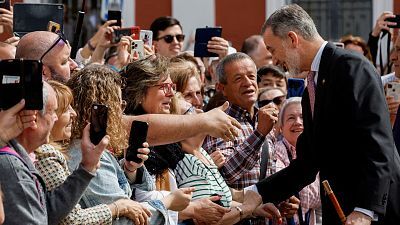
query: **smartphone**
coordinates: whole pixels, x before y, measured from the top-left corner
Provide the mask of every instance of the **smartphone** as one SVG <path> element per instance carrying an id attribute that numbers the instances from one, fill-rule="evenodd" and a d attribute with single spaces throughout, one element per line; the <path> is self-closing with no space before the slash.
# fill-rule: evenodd
<path id="1" fill-rule="evenodd" d="M 296 78 L 288 78 L 288 87 L 287 98 L 296 97 L 302 97 L 305 87 L 305 83 L 304 79 Z"/>
<path id="2" fill-rule="evenodd" d="M 102 139 L 106 134 L 107 126 L 108 111 L 108 107 L 105 105 L 94 103 L 91 107 L 90 128 L 90 138 L 91 142 L 95 145 L 98 145 Z"/>
<path id="3" fill-rule="evenodd" d="M 217 204 L 223 207 L 225 206 L 223 205 L 221 199 L 218 200 L 212 202 L 216 204 Z M 219 196 L 221 195 L 215 194 L 210 195 L 213 196 Z"/>
<path id="4" fill-rule="evenodd" d="M 0 109 L 7 109 L 17 104 L 23 97 L 25 100 L 25 109 L 34 110 L 43 110 L 43 92 L 42 69 L 42 63 L 38 60 L 9 59 L 11 60 L 0 60 L 0 76 L 1 80 L 0 89 Z"/>
<path id="5" fill-rule="evenodd" d="M 122 23 L 121 25 L 121 11 L 119 10 L 108 10 L 108 20 L 116 20 L 118 21 L 114 24 L 112 24 L 113 26 L 117 26 L 121 27 Z"/>
<path id="6" fill-rule="evenodd" d="M 142 40 L 133 40 L 131 44 L 131 53 L 132 55 L 136 52 L 139 57 L 139 59 L 143 59 L 145 58 L 144 51 L 144 44 Z"/>
<path id="7" fill-rule="evenodd" d="M 140 33 L 140 40 L 142 40 L 145 46 L 146 45 L 150 47 L 152 47 L 153 32 L 150 30 L 141 30 Z"/>
<path id="8" fill-rule="evenodd" d="M 396 22 L 397 24 L 393 26 L 394 25 L 390 25 L 387 27 L 392 28 L 400 28 L 400 15 L 395 15 L 395 17 L 393 18 L 387 18 L 386 21 L 392 22 Z"/>
<path id="9" fill-rule="evenodd" d="M 123 28 L 114 30 L 112 38 L 112 43 L 117 43 L 121 40 L 122 36 L 130 36 L 135 40 L 139 40 L 140 34 L 140 27 L 136 26 L 132 26 L 134 27 Z"/>
<path id="10" fill-rule="evenodd" d="M 53 21 L 49 21 L 48 24 L 47 29 L 49 32 L 56 33 L 60 31 L 61 29 L 61 25 L 58 23 Z"/>
<path id="11" fill-rule="evenodd" d="M 137 163 L 141 163 L 142 161 L 143 160 L 137 157 L 138 151 L 139 148 L 143 148 L 143 143 L 147 141 L 148 124 L 147 122 L 137 121 L 133 121 L 131 127 L 130 135 L 129 140 L 129 147 L 127 148 L 126 155 L 125 157 L 127 161 L 132 161 Z"/>
<path id="12" fill-rule="evenodd" d="M 194 56 L 197 57 L 218 57 L 218 54 L 209 52 L 207 47 L 208 41 L 210 41 L 212 37 L 221 37 L 222 33 L 222 28 L 220 27 L 207 27 L 205 28 L 197 28 L 196 30 L 195 39 Z"/>
<path id="13" fill-rule="evenodd" d="M 10 0 L 0 0 L 0 8 L 4 8 L 5 9 L 10 10 Z"/>
<path id="14" fill-rule="evenodd" d="M 396 101 L 400 99 L 400 83 L 394 82 L 388 82 L 386 91 L 386 95 L 389 96 L 393 96 Z"/>

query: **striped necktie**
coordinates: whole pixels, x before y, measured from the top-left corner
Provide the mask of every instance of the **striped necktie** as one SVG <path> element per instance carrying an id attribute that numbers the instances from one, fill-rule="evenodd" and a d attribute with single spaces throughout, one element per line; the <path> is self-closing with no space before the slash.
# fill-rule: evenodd
<path id="1" fill-rule="evenodd" d="M 314 109 L 315 97 L 315 87 L 314 78 L 316 73 L 315 71 L 311 71 L 308 73 L 307 80 L 307 89 L 309 94 L 310 104 L 312 115 L 313 118 Z"/>

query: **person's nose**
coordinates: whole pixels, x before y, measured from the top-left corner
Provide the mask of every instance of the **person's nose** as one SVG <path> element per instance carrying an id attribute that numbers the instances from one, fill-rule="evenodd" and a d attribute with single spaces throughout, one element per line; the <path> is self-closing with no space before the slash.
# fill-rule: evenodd
<path id="1" fill-rule="evenodd" d="M 295 122 L 295 124 L 299 125 L 303 125 L 303 119 L 300 117 L 296 117 Z"/>
<path id="2" fill-rule="evenodd" d="M 197 108 L 201 107 L 202 105 L 202 103 L 199 97 L 195 94 L 192 99 L 192 100 L 191 104 Z"/>
<path id="3" fill-rule="evenodd" d="M 394 50 L 390 55 L 390 61 L 393 62 L 398 60 L 398 55 L 396 50 Z"/>

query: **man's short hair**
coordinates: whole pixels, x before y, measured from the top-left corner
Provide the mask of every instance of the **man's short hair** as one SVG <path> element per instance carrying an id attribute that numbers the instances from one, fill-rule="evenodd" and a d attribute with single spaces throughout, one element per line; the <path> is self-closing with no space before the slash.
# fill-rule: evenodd
<path id="1" fill-rule="evenodd" d="M 257 83 L 261 82 L 261 77 L 269 73 L 271 73 L 273 77 L 282 78 L 282 79 L 286 79 L 286 77 L 284 73 L 278 66 L 272 65 L 267 65 L 260 67 L 257 72 Z"/>
<path id="2" fill-rule="evenodd" d="M 218 64 L 216 68 L 216 72 L 218 79 L 221 84 L 227 84 L 227 79 L 225 71 L 225 67 L 230 64 L 234 62 L 243 60 L 247 59 L 251 61 L 254 65 L 255 69 L 256 67 L 256 66 L 251 58 L 251 57 L 246 54 L 241 52 L 236 52 L 238 53 L 235 53 L 228 55 L 221 60 Z"/>
<path id="3" fill-rule="evenodd" d="M 168 16 L 164 16 L 158 18 L 153 21 L 150 27 L 150 29 L 153 33 L 153 39 L 156 40 L 157 40 L 159 33 L 159 31 L 163 31 L 169 27 L 171 27 L 175 25 L 178 25 L 182 31 L 182 27 L 179 21 L 176 19 L 172 17 Z"/>
<path id="4" fill-rule="evenodd" d="M 40 109 L 40 113 L 42 116 L 45 115 L 46 111 L 47 101 L 48 103 L 49 91 L 49 87 L 51 86 L 46 85 L 45 81 L 44 80 L 42 89 L 43 95 L 43 107 L 41 111 Z"/>
<path id="5" fill-rule="evenodd" d="M 242 52 L 246 54 L 251 55 L 253 51 L 255 51 L 257 48 L 260 42 L 263 41 L 261 35 L 252 35 L 244 41 L 242 46 L 241 51 Z"/>
<path id="6" fill-rule="evenodd" d="M 271 28 L 273 34 L 281 38 L 285 38 L 288 32 L 294 31 L 301 35 L 304 39 L 309 41 L 314 40 L 318 33 L 315 25 L 312 19 L 303 8 L 296 4 L 291 4 L 282 7 L 273 13 L 267 20 L 263 25 L 261 34 L 264 34 L 267 28 Z"/>

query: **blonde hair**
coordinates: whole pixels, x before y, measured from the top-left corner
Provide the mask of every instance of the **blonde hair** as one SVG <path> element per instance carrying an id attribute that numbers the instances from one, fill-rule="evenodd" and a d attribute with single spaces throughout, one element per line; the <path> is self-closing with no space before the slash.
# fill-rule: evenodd
<path id="1" fill-rule="evenodd" d="M 183 58 L 176 58 L 171 58 L 171 62 L 169 70 L 172 82 L 176 84 L 177 90 L 178 92 L 182 92 L 183 93 L 187 86 L 188 82 L 190 78 L 195 77 L 199 84 L 199 86 L 201 86 L 200 75 L 199 71 L 195 64 L 193 62 Z"/>
<path id="2" fill-rule="evenodd" d="M 119 94 L 119 91 L 122 87 L 124 83 L 120 75 L 109 68 L 99 64 L 91 64 L 78 72 L 67 82 L 73 93 L 74 99 L 73 109 L 75 109 L 77 116 L 73 124 L 72 138 L 81 138 L 83 129 L 86 125 L 86 122 L 90 120 L 91 110 L 91 105 L 94 103 L 103 104 L 108 106 L 107 133 L 110 137 L 109 149 L 112 149 L 116 156 L 121 156 L 123 152 L 123 149 L 127 147 L 127 135 L 122 123 L 122 113 L 121 104 L 122 100 Z"/>

